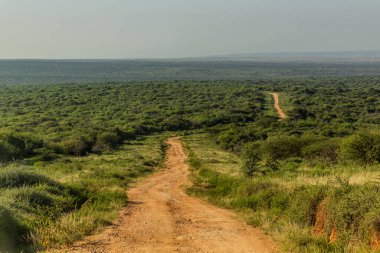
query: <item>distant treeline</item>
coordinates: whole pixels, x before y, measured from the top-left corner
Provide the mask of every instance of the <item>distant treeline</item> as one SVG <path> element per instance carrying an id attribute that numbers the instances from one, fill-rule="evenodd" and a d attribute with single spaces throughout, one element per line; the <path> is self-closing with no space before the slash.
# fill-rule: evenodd
<path id="1" fill-rule="evenodd" d="M 163 80 L 169 81 L 180 80 L 247 80 L 293 78 L 318 77 L 359 76 L 378 76 L 380 72 L 380 62 L 362 59 L 358 61 L 333 61 L 325 59 L 319 59 L 307 61 L 297 58 L 282 58 L 264 59 L 256 57 L 248 60 L 234 59 L 219 59 L 215 58 L 172 60 L 0 60 L 0 84 L 52 84 L 75 83 L 99 83 L 111 81 L 117 82 Z"/>

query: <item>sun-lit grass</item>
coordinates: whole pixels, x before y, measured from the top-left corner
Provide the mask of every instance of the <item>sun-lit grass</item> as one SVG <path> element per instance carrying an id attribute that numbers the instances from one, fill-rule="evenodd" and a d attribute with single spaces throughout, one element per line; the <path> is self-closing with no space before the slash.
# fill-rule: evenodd
<path id="1" fill-rule="evenodd" d="M 30 250 L 51 248 L 72 243 L 85 235 L 93 232 L 97 229 L 109 224 L 116 218 L 119 211 L 127 202 L 127 196 L 126 191 L 127 187 L 139 178 L 152 172 L 159 167 L 164 157 L 163 143 L 166 138 L 166 135 L 153 135 L 140 140 L 132 141 L 122 146 L 116 151 L 101 155 L 92 155 L 81 157 L 63 157 L 53 161 L 46 162 L 27 160 L 23 164 L 17 163 L 11 163 L 1 169 L 0 180 L 0 210 L 5 210 L 1 217 L 9 212 L 15 224 L 11 227 L 3 226 L 4 231 L 0 231 L 0 235 L 14 233 L 9 238 L 8 249 L 16 251 L 23 249 L 26 253 Z M 19 243 L 24 242 L 25 246 Z"/>
<path id="2" fill-rule="evenodd" d="M 286 93 L 280 92 L 279 95 L 279 102 L 280 106 L 286 115 L 292 108 L 291 97 Z"/>
<path id="3" fill-rule="evenodd" d="M 241 167 L 243 162 L 235 155 L 222 149 L 210 140 L 207 134 L 194 134 L 192 135 L 188 135 L 183 137 L 185 144 L 194 154 L 204 165 L 211 168 L 216 171 L 230 175 L 236 176 L 240 176 L 242 173 Z"/>
<path id="4" fill-rule="evenodd" d="M 380 165 L 373 165 L 366 168 L 358 166 L 345 166 L 341 165 L 329 168 L 320 169 L 316 168 L 312 168 L 306 165 L 294 171 L 286 173 L 273 173 L 271 176 L 271 181 L 288 188 L 305 185 L 330 185 L 336 183 L 338 177 L 339 178 L 347 180 L 349 184 L 354 185 L 362 185 L 368 183 L 376 182 L 380 182 Z"/>
<path id="5" fill-rule="evenodd" d="M 237 173 L 240 164 L 238 156 L 231 160 L 227 160 L 219 167 L 208 161 L 213 154 L 217 160 L 220 149 L 208 139 L 207 135 L 202 134 L 184 137 L 189 156 L 189 160 L 192 167 L 194 186 L 188 190 L 190 194 L 200 197 L 223 207 L 236 210 L 248 223 L 260 228 L 281 243 L 281 250 L 295 252 L 341 252 L 371 252 L 372 239 L 378 232 L 377 223 L 378 211 L 380 207 L 379 188 L 379 164 L 368 167 L 358 166 L 338 165 L 330 167 L 311 167 L 306 163 L 296 168 L 289 163 L 282 164 L 283 169 L 260 176 L 256 175 L 252 179 Z M 312 231 L 316 225 L 317 216 L 322 217 L 324 226 L 321 234 L 316 234 Z M 330 240 L 335 232 L 337 237 L 336 242 Z M 324 203 L 323 213 L 318 207 Z M 227 172 L 233 171 L 232 175 Z"/>
<path id="6" fill-rule="evenodd" d="M 275 117 L 279 116 L 278 115 L 276 109 L 274 107 L 274 102 L 273 97 L 270 93 L 272 92 L 270 91 L 269 91 L 265 93 L 265 109 L 264 113 L 267 115 Z M 280 104 L 281 106 L 283 105 L 281 104 Z"/>

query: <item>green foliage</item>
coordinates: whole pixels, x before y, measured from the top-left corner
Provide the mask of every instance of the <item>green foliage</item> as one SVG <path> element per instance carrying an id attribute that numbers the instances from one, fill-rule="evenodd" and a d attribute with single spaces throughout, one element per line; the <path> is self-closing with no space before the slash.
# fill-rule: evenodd
<path id="1" fill-rule="evenodd" d="M 97 153 L 101 153 L 104 151 L 110 150 L 115 148 L 120 144 L 121 140 L 121 136 L 118 136 L 117 133 L 109 132 L 105 132 L 103 133 L 102 133 L 97 136 L 95 145 L 92 147 L 92 151 Z"/>
<path id="2" fill-rule="evenodd" d="M 313 226 L 315 223 L 317 208 L 318 206 L 328 194 L 328 187 L 324 186 L 303 186 L 295 189 L 292 195 L 292 202 L 288 211 L 287 210 L 287 214 L 292 221 L 297 223 L 303 226 Z"/>
<path id="3" fill-rule="evenodd" d="M 0 189 L 3 188 L 11 188 L 18 187 L 31 186 L 43 184 L 51 185 L 55 186 L 58 184 L 52 180 L 44 176 L 33 173 L 27 172 L 20 170 L 12 170 L 10 171 L 1 171 L 0 174 Z"/>
<path id="4" fill-rule="evenodd" d="M 295 223 L 302 227 L 314 227 L 316 220 L 318 207 L 324 199 L 329 199 L 326 210 L 325 227 L 325 238 L 314 238 L 310 235 L 300 236 L 290 238 L 299 248 L 298 252 L 324 252 L 323 249 L 334 249 L 338 252 L 347 252 L 350 243 L 357 240 L 369 246 L 373 230 L 378 228 L 380 201 L 380 188 L 376 185 L 368 185 L 358 186 L 344 185 L 340 187 L 324 186 L 305 186 L 287 189 L 261 178 L 254 180 L 238 177 L 234 177 L 203 169 L 202 173 L 197 174 L 198 178 L 195 186 L 190 192 L 199 196 L 207 197 L 210 201 L 223 206 L 240 210 L 248 209 L 255 212 L 265 211 L 286 219 L 287 222 Z M 337 245 L 328 245 L 329 236 L 334 228 L 337 234 Z M 208 187 L 200 187 L 200 182 L 209 182 Z"/>
<path id="5" fill-rule="evenodd" d="M 0 207 L 0 252 L 17 252 L 21 250 L 21 246 L 23 243 L 21 238 L 26 235 L 26 230 L 15 218 L 12 212 L 1 206 Z"/>
<path id="6" fill-rule="evenodd" d="M 63 154 L 81 156 L 86 154 L 91 150 L 91 146 L 89 142 L 83 137 L 81 136 L 77 136 L 79 137 L 73 137 L 69 139 L 64 140 L 59 144 L 62 149 Z"/>
<path id="7" fill-rule="evenodd" d="M 293 136 L 275 136 L 273 137 L 269 137 L 266 141 L 261 144 L 261 151 L 264 156 L 274 160 L 278 160 L 287 158 L 292 157 L 299 157 L 301 153 L 302 141 L 299 137 Z"/>
<path id="8" fill-rule="evenodd" d="M 338 161 L 338 157 L 339 145 L 335 139 L 322 138 L 303 147 L 302 148 L 301 153 L 302 157 L 303 157 L 308 160 L 320 160 L 325 161 L 329 163 L 337 163 Z"/>
<path id="9" fill-rule="evenodd" d="M 260 150 L 260 145 L 257 143 L 247 143 L 243 148 L 243 156 L 244 160 L 243 171 L 246 176 L 251 177 L 256 173 L 261 171 L 260 170 L 259 163 L 261 159 Z"/>
<path id="10" fill-rule="evenodd" d="M 330 197 L 328 208 L 328 218 L 327 222 L 331 230 L 336 229 L 338 238 L 346 243 L 353 237 L 365 242 L 369 245 L 372 234 L 379 218 L 380 202 L 380 189 L 378 185 L 366 184 L 361 186 L 353 185 L 343 185 L 341 188 L 335 189 Z"/>
<path id="11" fill-rule="evenodd" d="M 124 188 L 133 179 L 151 172 L 162 161 L 166 146 L 162 141 L 164 137 L 156 136 L 139 141 L 133 141 L 128 145 L 122 147 L 118 150 L 101 156 L 94 155 L 85 157 L 72 157 L 60 158 L 56 160 L 43 162 L 39 161 L 33 165 L 7 164 L 0 172 L 0 241 L 0 251 L 7 249 L 11 252 L 26 252 L 45 249 L 71 243 L 76 240 L 93 231 L 100 226 L 108 225 L 116 216 L 120 208 L 126 204 L 127 198 Z"/>
<path id="12" fill-rule="evenodd" d="M 6 133 L 0 133 L 0 162 L 2 162 L 10 160 L 23 158 L 34 154 L 35 150 L 42 147 L 42 141 L 34 137 L 33 137 L 26 133 L 22 134 L 16 133 L 10 133 L 4 132 Z"/>
<path id="13" fill-rule="evenodd" d="M 262 228 L 286 245 L 288 250 L 296 252 L 369 252 L 371 242 L 375 233 L 379 231 L 380 188 L 378 183 L 369 181 L 353 183 L 345 177 L 337 177 L 342 171 L 338 172 L 338 167 L 322 169 L 296 166 L 294 170 L 286 170 L 286 166 L 295 159 L 287 158 L 278 162 L 279 169 L 266 173 L 257 173 L 251 178 L 242 175 L 228 174 L 210 164 L 204 162 L 207 158 L 201 150 L 206 149 L 215 154 L 215 159 L 220 160 L 224 155 L 209 143 L 204 142 L 205 148 L 199 146 L 198 138 L 186 137 L 190 159 L 196 161 L 194 168 L 194 186 L 188 191 L 197 196 L 203 197 L 212 202 L 227 208 L 235 209 L 243 213 L 251 223 Z M 305 155 L 305 159 L 314 159 L 308 156 L 314 152 L 325 152 L 320 147 L 325 143 L 333 145 L 335 151 L 336 140 L 323 137 L 309 136 L 300 137 L 302 145 L 300 157 Z M 262 141 L 257 142 L 249 142 L 244 146 L 241 159 L 248 159 L 260 153 Z M 335 243 L 331 243 L 330 235 L 334 232 Z M 266 159 L 261 157 L 257 168 L 261 168 L 262 161 Z M 225 163 L 224 167 L 233 167 L 234 163 Z M 330 178 L 322 182 L 317 182 L 322 178 Z M 364 170 L 363 166 L 359 167 L 358 171 Z M 378 171 L 378 167 L 372 167 L 373 170 Z M 323 176 L 316 176 L 321 172 Z M 319 231 L 315 235 L 313 231 Z"/>
<path id="14" fill-rule="evenodd" d="M 378 77 L 331 77 L 246 81 L 164 81 L 94 84 L 42 85 L 0 85 L 0 163 L 7 167 L 0 174 L 0 216 L 5 218 L 0 221 L 0 251 L 17 247 L 27 250 L 31 244 L 39 249 L 70 243 L 110 222 L 127 200 L 124 190 L 135 178 L 150 173 L 162 160 L 167 146 L 162 141 L 163 137 L 147 137 L 158 132 L 177 131 L 203 131 L 211 133 L 215 142 L 232 154 L 206 146 L 197 153 L 190 151 L 190 163 L 194 169 L 195 185 L 190 191 L 223 206 L 267 215 L 267 221 L 258 215 L 257 224 L 288 225 L 309 229 L 308 233 L 288 236 L 299 251 L 322 252 L 348 250 L 338 244 L 357 241 L 368 243 L 371 228 L 376 228 L 378 223 L 379 198 L 378 185 L 355 185 L 327 182 L 321 184 L 315 180 L 323 176 L 333 176 L 336 172 L 329 166 L 340 166 L 348 161 L 369 165 L 379 162 L 379 133 L 380 115 Z M 327 234 L 321 238 L 310 237 L 310 231 L 315 222 L 318 205 L 325 199 L 329 199 L 327 225 L 330 230 L 335 228 L 339 234 L 337 246 L 329 244 Z M 280 100 L 288 115 L 284 121 L 278 121 L 268 94 L 274 90 L 280 91 L 285 98 Z M 208 158 L 203 160 L 196 158 L 200 153 Z M 198 139 L 199 146 L 205 145 L 204 140 Z M 306 181 L 298 184 L 292 182 L 300 179 Z M 357 132 L 361 129 L 370 129 L 365 132 Z"/>
<path id="15" fill-rule="evenodd" d="M 31 249 L 30 244 L 27 239 L 31 229 L 35 229 L 39 224 L 41 220 L 53 220 L 58 217 L 63 213 L 79 208 L 87 200 L 86 191 L 82 189 L 78 191 L 68 186 L 62 185 L 44 176 L 33 173 L 20 170 L 6 170 L 1 172 L 0 177 L 0 186 L 1 190 L 0 201 L 0 250 L 14 252 Z"/>
<path id="16" fill-rule="evenodd" d="M 0 86 L 0 127 L 6 130 L 6 134 L 0 134 L 0 163 L 40 155 L 42 159 L 52 159 L 56 158 L 55 154 L 82 156 L 91 153 L 99 154 L 114 150 L 126 141 L 157 132 L 186 130 L 209 127 L 237 122 L 250 122 L 254 120 L 259 112 L 258 108 L 263 107 L 262 92 L 247 81 L 203 82 L 164 82 L 109 84 L 36 85 Z"/>
<path id="17" fill-rule="evenodd" d="M 343 158 L 349 159 L 365 164 L 372 164 L 375 162 L 380 162 L 380 131 L 368 131 L 366 132 L 360 132 L 347 138 L 343 140 L 342 145 L 341 151 Z"/>

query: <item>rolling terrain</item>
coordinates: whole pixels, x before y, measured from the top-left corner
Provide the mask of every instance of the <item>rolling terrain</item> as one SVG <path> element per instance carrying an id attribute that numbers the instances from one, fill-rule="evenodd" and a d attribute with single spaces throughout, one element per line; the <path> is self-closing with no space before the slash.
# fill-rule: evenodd
<path id="1" fill-rule="evenodd" d="M 136 251 L 159 250 L 191 252 L 192 247 L 200 251 L 216 251 L 231 250 L 269 252 L 273 249 L 282 252 L 331 252 L 338 253 L 375 252 L 380 246 L 379 216 L 380 204 L 379 192 L 380 136 L 380 100 L 379 77 L 370 76 L 245 80 L 191 81 L 157 81 L 114 83 L 7 85 L 0 85 L 0 252 L 29 252 L 65 250 L 83 252 L 132 250 Z M 175 138 L 166 143 L 168 136 L 179 136 L 183 145 Z M 280 121 L 281 111 L 287 116 Z M 273 90 L 281 97 L 270 95 Z"/>

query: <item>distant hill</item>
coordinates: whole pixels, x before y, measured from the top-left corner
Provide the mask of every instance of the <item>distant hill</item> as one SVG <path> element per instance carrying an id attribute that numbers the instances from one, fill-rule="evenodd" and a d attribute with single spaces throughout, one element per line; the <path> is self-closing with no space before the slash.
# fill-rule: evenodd
<path id="1" fill-rule="evenodd" d="M 380 51 L 341 51 L 339 52 L 280 52 L 258 53 L 248 53 L 232 54 L 212 56 L 204 57 L 200 57 L 200 59 L 207 60 L 228 60 L 257 61 L 275 61 L 279 62 L 288 61 L 293 61 L 330 62 L 380 62 Z"/>

